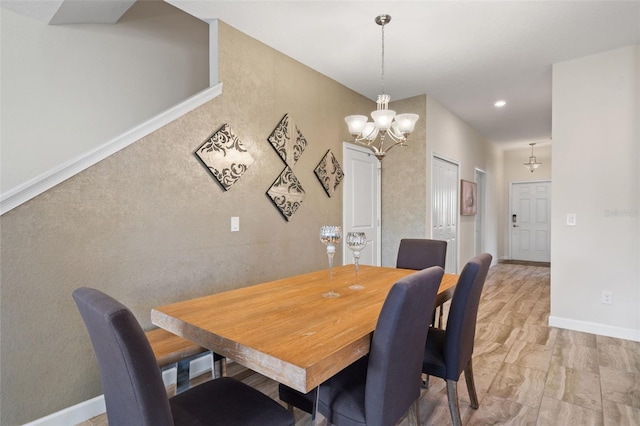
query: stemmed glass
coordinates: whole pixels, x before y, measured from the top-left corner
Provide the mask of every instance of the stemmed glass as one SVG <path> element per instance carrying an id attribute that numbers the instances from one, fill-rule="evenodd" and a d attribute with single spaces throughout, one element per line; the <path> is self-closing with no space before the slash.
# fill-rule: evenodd
<path id="1" fill-rule="evenodd" d="M 324 297 L 329 298 L 335 298 L 340 296 L 340 294 L 333 291 L 332 285 L 333 267 L 333 258 L 335 251 L 335 244 L 340 242 L 342 237 L 342 231 L 340 226 L 322 226 L 320 232 L 320 241 L 326 244 L 329 267 L 330 291 L 323 294 Z"/>
<path id="2" fill-rule="evenodd" d="M 360 285 L 358 279 L 358 267 L 359 263 L 360 251 L 365 248 L 367 243 L 366 236 L 365 232 L 347 232 L 346 243 L 347 247 L 353 252 L 353 255 L 355 267 L 355 283 L 348 288 L 355 290 L 359 290 L 364 288 L 364 286 Z"/>

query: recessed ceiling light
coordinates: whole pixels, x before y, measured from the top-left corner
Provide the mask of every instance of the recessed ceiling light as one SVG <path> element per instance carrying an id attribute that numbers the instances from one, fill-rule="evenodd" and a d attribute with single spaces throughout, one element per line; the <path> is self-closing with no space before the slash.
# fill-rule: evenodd
<path id="1" fill-rule="evenodd" d="M 498 100 L 500 101 L 496 101 L 494 104 L 495 107 L 502 107 L 506 105 L 506 101 L 502 100 Z"/>

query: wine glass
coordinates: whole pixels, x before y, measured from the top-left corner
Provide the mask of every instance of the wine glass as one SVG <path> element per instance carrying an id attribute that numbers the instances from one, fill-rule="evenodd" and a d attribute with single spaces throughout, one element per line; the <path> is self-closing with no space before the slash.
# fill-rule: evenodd
<path id="1" fill-rule="evenodd" d="M 326 244 L 329 267 L 330 291 L 323 294 L 324 297 L 329 298 L 335 298 L 340 296 L 340 294 L 333 291 L 332 285 L 333 259 L 335 251 L 335 243 L 341 242 L 342 234 L 341 226 L 322 226 L 320 232 L 320 241 Z"/>
<path id="2" fill-rule="evenodd" d="M 353 252 L 353 255 L 355 267 L 355 283 L 348 288 L 355 290 L 359 290 L 364 288 L 364 286 L 360 285 L 358 279 L 358 268 L 360 255 L 360 251 L 365 248 L 367 243 L 366 236 L 365 232 L 347 232 L 346 243 L 347 247 Z"/>

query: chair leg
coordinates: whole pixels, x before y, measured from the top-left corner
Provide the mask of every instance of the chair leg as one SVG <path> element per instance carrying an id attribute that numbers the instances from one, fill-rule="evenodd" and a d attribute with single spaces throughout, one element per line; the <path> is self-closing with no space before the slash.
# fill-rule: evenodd
<path id="1" fill-rule="evenodd" d="M 419 405 L 420 398 L 417 398 L 411 406 L 410 405 L 409 411 L 407 414 L 407 418 L 409 426 L 419 426 L 420 424 Z"/>
<path id="2" fill-rule="evenodd" d="M 427 389 L 429 388 L 429 375 L 423 373 L 421 376 L 422 384 L 422 388 Z"/>
<path id="3" fill-rule="evenodd" d="M 469 362 L 464 371 L 465 379 L 471 403 L 471 407 L 474 409 L 478 409 L 479 405 L 476 391 L 475 386 L 472 364 L 472 360 L 470 358 Z"/>
<path id="4" fill-rule="evenodd" d="M 452 419 L 453 426 L 462 426 L 459 407 L 457 389 L 457 382 L 453 380 L 446 379 L 447 387 L 447 391 L 448 401 L 450 412 Z"/>

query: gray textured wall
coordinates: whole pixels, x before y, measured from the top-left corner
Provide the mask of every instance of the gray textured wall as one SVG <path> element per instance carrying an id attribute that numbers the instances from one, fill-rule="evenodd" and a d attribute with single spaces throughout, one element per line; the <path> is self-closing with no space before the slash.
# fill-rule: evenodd
<path id="1" fill-rule="evenodd" d="M 368 113 L 375 104 L 333 81 L 221 23 L 220 28 L 220 73 L 224 94 L 125 149 L 0 217 L 1 261 L 1 338 L 0 425 L 13 425 L 27 422 L 101 394 L 97 368 L 89 339 L 70 294 L 78 286 L 91 286 L 105 291 L 130 307 L 144 327 L 150 327 L 150 308 L 175 301 L 326 267 L 326 254 L 317 236 L 320 225 L 341 223 L 342 187 L 329 199 L 312 171 L 329 147 L 342 163 L 342 141 L 348 138 L 343 116 L 355 113 Z M 294 170 L 307 194 L 302 206 L 287 224 L 264 193 L 284 167 L 281 160 L 266 139 L 285 113 L 291 114 L 310 144 Z M 256 161 L 229 191 L 225 193 L 193 155 L 197 147 L 224 123 L 229 123 Z M 240 233 L 230 233 L 230 216 L 240 216 Z"/>
<path id="2" fill-rule="evenodd" d="M 429 230 L 427 223 L 429 217 L 426 206 L 427 188 L 429 182 L 426 169 L 427 158 L 426 117 L 427 110 L 426 105 L 427 95 L 422 95 L 391 103 L 390 108 L 399 113 L 415 113 L 421 115 L 406 147 L 395 147 L 382 162 L 382 186 L 381 190 L 382 208 L 382 265 L 395 267 L 399 243 L 402 238 L 427 238 Z"/>

